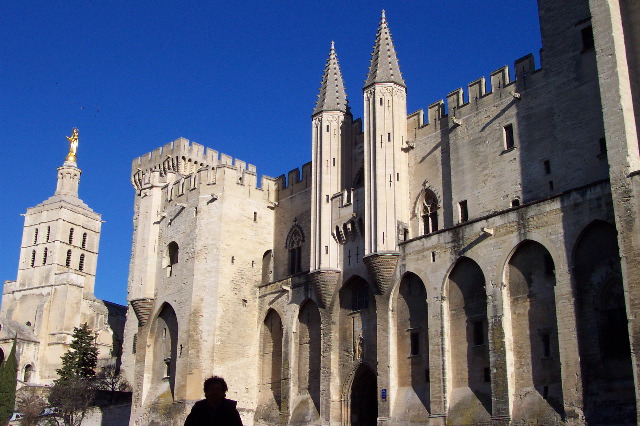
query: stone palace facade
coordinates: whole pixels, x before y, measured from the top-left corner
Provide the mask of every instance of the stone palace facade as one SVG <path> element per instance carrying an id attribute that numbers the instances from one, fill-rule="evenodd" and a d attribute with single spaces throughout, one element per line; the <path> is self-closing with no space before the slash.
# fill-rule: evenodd
<path id="1" fill-rule="evenodd" d="M 538 0 L 543 45 L 540 68 L 531 54 L 516 61 L 513 69 L 502 67 L 416 112 L 407 114 L 405 86 L 384 12 L 379 25 L 364 91 L 363 119 L 355 119 L 349 109 L 335 48 L 332 44 L 312 120 L 312 161 L 278 178 L 258 177 L 255 166 L 180 138 L 134 160 L 131 179 L 135 190 L 134 234 L 129 283 L 130 312 L 126 326 L 124 356 L 134 388 L 131 424 L 145 425 L 183 419 L 194 401 L 202 398 L 202 379 L 213 374 L 223 375 L 232 385 L 228 397 L 236 400 L 245 424 L 447 424 L 508 423 L 635 424 L 638 417 L 640 313 L 640 160 L 638 134 L 640 119 L 640 3 L 632 0 Z"/>

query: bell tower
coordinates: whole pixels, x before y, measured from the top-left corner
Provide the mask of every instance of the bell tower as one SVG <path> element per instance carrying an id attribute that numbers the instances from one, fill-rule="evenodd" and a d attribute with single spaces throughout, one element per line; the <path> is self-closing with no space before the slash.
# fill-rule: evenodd
<path id="1" fill-rule="evenodd" d="M 26 209 L 18 272 L 16 281 L 6 281 L 3 290 L 1 312 L 2 316 L 19 324 L 35 336 L 40 343 L 37 355 L 32 356 L 34 372 L 33 382 L 47 383 L 57 377 L 55 369 L 60 367 L 60 357 L 67 350 L 73 328 L 84 322 L 89 322 L 92 329 L 101 324 L 92 322 L 82 310 L 86 301 L 95 304 L 94 287 L 102 218 L 78 198 L 78 189 L 81 172 L 76 163 L 76 154 L 78 142 L 78 132 L 75 128 L 72 136 L 68 137 L 70 149 L 65 161 L 57 170 L 57 185 L 54 195 L 36 206 Z"/>

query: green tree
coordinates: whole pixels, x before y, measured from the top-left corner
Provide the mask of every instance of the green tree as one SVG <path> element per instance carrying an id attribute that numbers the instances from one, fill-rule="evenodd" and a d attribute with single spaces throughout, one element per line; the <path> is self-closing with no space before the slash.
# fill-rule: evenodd
<path id="1" fill-rule="evenodd" d="M 16 396 L 17 376 L 16 342 L 16 340 L 18 339 L 14 337 L 13 345 L 9 357 L 0 366 L 0 424 L 3 425 L 8 424 L 14 410 L 15 400 Z"/>
<path id="2" fill-rule="evenodd" d="M 53 407 L 57 408 L 59 415 L 63 420 L 65 425 L 80 425 L 94 397 L 96 385 L 95 380 L 95 368 L 97 364 L 98 349 L 95 343 L 95 336 L 86 323 L 74 329 L 69 351 L 62 356 L 62 367 L 57 370 L 59 377 L 54 383 L 49 394 L 49 404 Z"/>
<path id="3" fill-rule="evenodd" d="M 59 376 L 55 383 L 63 382 L 72 379 L 87 379 L 95 376 L 95 368 L 97 364 L 98 349 L 95 343 L 95 335 L 85 322 L 82 326 L 74 328 L 70 350 L 65 353 L 62 357 L 62 368 L 56 370 Z"/>

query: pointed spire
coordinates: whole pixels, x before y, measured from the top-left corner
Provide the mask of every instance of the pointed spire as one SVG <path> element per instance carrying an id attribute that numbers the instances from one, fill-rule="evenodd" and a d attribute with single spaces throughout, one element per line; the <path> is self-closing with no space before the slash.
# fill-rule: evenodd
<path id="1" fill-rule="evenodd" d="M 367 87 L 375 83 L 390 82 L 396 83 L 404 87 L 406 87 L 401 74 L 398 61 L 384 10 L 382 10 L 381 19 L 374 46 L 368 75 L 364 87 Z"/>
<path id="2" fill-rule="evenodd" d="M 347 112 L 348 108 L 344 84 L 335 49 L 334 42 L 332 41 L 328 59 L 327 60 L 316 105 L 313 114 L 316 114 L 323 111 L 336 111 Z"/>

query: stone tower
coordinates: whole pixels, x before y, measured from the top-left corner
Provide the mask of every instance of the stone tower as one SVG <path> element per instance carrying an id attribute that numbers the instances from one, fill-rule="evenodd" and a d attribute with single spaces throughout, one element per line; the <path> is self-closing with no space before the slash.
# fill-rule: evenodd
<path id="1" fill-rule="evenodd" d="M 345 187 L 343 168 L 350 156 L 346 153 L 348 132 L 344 129 L 350 129 L 352 120 L 349 110 L 342 76 L 333 42 L 332 43 L 323 76 L 317 103 L 312 116 L 312 191 L 311 216 L 312 231 L 311 238 L 311 261 L 310 268 L 315 286 L 321 293 L 327 295 L 335 286 L 340 273 L 341 264 L 337 239 L 332 230 L 332 197 Z"/>
<path id="2" fill-rule="evenodd" d="M 402 77 L 388 25 L 383 11 L 374 46 L 368 76 L 363 89 L 364 94 L 365 206 L 365 261 L 380 290 L 384 291 L 397 260 L 399 242 L 404 235 L 408 222 L 408 154 L 406 116 L 406 87 Z"/>
<path id="3" fill-rule="evenodd" d="M 18 334 L 21 373 L 18 378 L 26 383 L 49 384 L 57 377 L 55 370 L 61 366 L 61 356 L 68 350 L 74 328 L 86 322 L 98 334 L 99 358 L 105 363 L 113 356 L 114 343 L 117 350 L 122 338 L 122 330 L 114 332 L 108 324 L 118 315 L 116 311 L 121 315 L 120 328 L 124 326 L 124 312 L 118 312 L 118 306 L 95 299 L 94 287 L 102 217 L 85 204 L 77 195 L 81 171 L 77 166 L 75 152 L 70 152 L 62 166 L 58 168 L 56 191 L 53 196 L 34 207 L 28 208 L 25 217 L 18 272 L 16 281 L 6 281 L 4 286 L 0 322 L 4 322 L 3 332 Z"/>

